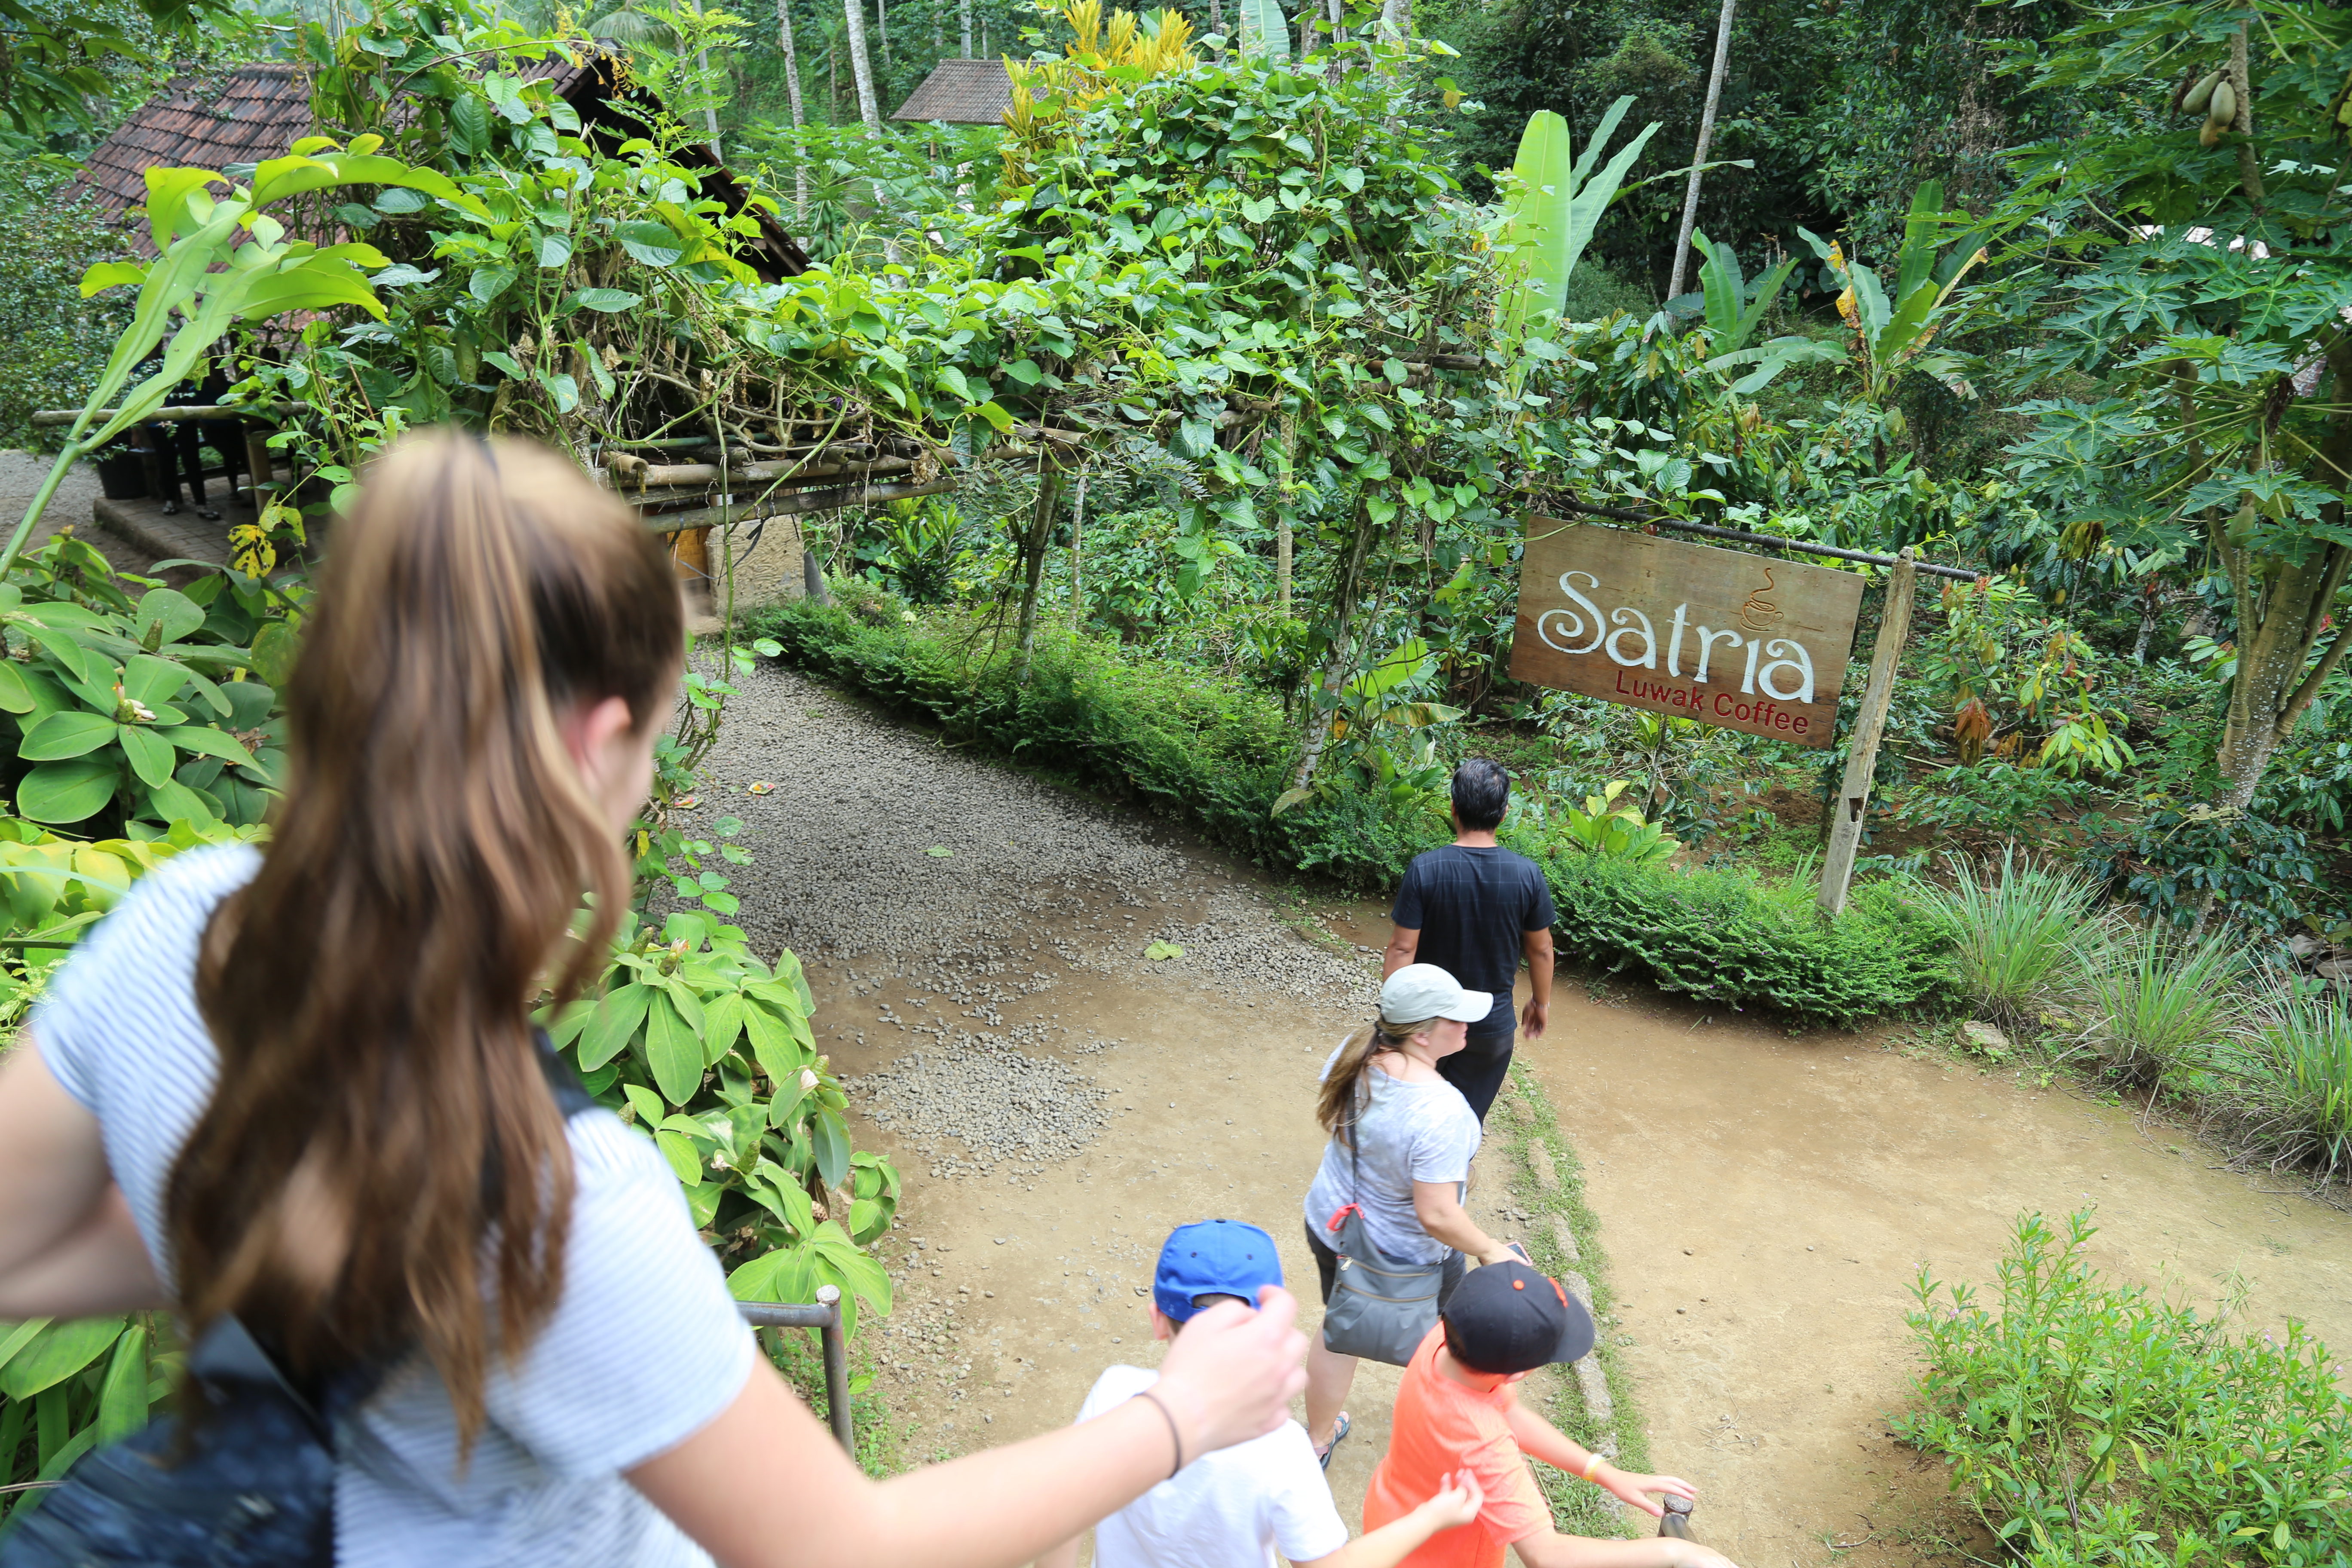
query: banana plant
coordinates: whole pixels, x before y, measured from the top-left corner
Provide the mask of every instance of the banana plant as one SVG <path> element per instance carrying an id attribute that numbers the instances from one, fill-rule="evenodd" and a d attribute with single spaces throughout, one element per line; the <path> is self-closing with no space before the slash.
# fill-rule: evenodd
<path id="1" fill-rule="evenodd" d="M 1572 155 L 1572 139 L 1567 122 L 1556 112 L 1542 110 L 1530 116 L 1518 147 L 1497 246 L 1507 253 L 1520 277 L 1503 298 L 1501 324 L 1509 337 L 1543 338 L 1564 309 L 1568 281 L 1608 205 L 1616 198 L 1632 166 L 1660 125 L 1653 121 L 1595 172 L 1596 162 L 1635 100 L 1629 94 L 1617 100 L 1605 112 L 1580 155 Z"/>
<path id="2" fill-rule="evenodd" d="M 1242 52 L 1246 56 L 1258 56 L 1274 62 L 1286 62 L 1289 57 L 1288 23 L 1277 0 L 1240 0 L 1237 6 Z"/>
<path id="3" fill-rule="evenodd" d="M 1842 318 L 1855 335 L 1864 397 L 1881 402 L 1904 373 L 1921 370 L 1950 384 L 1958 378 L 1958 357 L 1928 352 L 1931 342 L 1954 315 L 1953 296 L 1969 270 L 1987 258 L 1986 250 L 1956 246 L 1939 256 L 1938 235 L 1946 224 L 1940 182 L 1930 181 L 1919 186 L 1906 222 L 1904 240 L 1897 258 L 1896 280 L 1891 296 L 1874 269 L 1851 264 L 1839 244 L 1825 242 L 1804 228 L 1798 229 L 1842 288 L 1836 302 Z"/>
<path id="4" fill-rule="evenodd" d="M 5 577 L 60 482 L 75 463 L 159 408 L 238 322 L 263 322 L 286 312 L 357 307 L 382 320 L 386 312 L 362 269 L 382 269 L 389 259 L 364 242 L 326 246 L 288 237 L 286 226 L 262 209 L 299 195 L 351 184 L 406 186 L 435 197 L 456 197 L 458 190 L 439 173 L 373 154 L 382 138 L 363 135 L 345 149 L 328 137 L 298 141 L 288 156 L 260 163 L 248 188 L 211 169 L 156 167 L 146 171 L 147 212 L 156 258 L 147 263 L 107 262 L 91 267 L 79 284 L 84 298 L 115 286 L 136 284 L 140 290 L 131 326 L 119 340 L 54 464 L 0 556 L 0 579 Z M 169 336 L 158 370 L 132 387 L 131 376 Z M 216 184 L 229 187 L 226 199 L 211 194 Z"/>
<path id="5" fill-rule="evenodd" d="M 1799 260 L 1788 256 L 1755 283 L 1751 297 L 1734 247 L 1713 242 L 1701 231 L 1694 235 L 1694 245 L 1706 258 L 1700 273 L 1709 372 L 1730 379 L 1729 394 L 1742 397 L 1761 390 L 1789 366 L 1801 363 L 1841 360 L 1845 356 L 1837 347 L 1796 333 L 1757 343 L 1750 342 Z"/>

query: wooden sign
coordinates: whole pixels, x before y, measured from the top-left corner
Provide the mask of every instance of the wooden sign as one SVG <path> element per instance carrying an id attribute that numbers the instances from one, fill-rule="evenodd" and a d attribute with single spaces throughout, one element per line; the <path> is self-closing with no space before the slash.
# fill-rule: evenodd
<path id="1" fill-rule="evenodd" d="M 1538 516 L 1528 520 L 1511 668 L 1512 678 L 1643 709 L 1811 746 L 1830 747 L 1864 585 L 1862 575 L 1597 525 L 1577 524 Z"/>

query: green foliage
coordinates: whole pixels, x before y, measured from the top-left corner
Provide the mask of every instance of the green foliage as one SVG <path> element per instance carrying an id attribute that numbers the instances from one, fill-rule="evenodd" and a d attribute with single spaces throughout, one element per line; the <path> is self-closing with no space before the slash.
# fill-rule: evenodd
<path id="1" fill-rule="evenodd" d="M 2023 1215 L 1998 1272 L 1999 1309 L 1979 1304 L 1974 1286 L 1940 1287 L 1924 1268 L 1913 1290 L 1919 1305 L 1906 1317 L 1927 1368 L 1915 1382 L 1916 1406 L 1894 1418 L 1897 1435 L 1951 1467 L 1952 1483 L 2009 1552 L 2033 1568 L 2095 1563 L 2134 1568 L 2228 1563 L 2309 1568 L 2340 1560 L 2352 1546 L 2345 1527 L 2343 1477 L 2352 1465 L 2352 1414 L 2335 1382 L 2333 1356 L 2296 1321 L 2282 1336 L 2230 1334 L 2226 1321 L 2105 1280 L 2084 1256 L 2096 1233 L 2086 1211 L 2071 1216 L 2062 1240 L 2039 1213 Z"/>
<path id="2" fill-rule="evenodd" d="M 1626 175 L 1657 127 L 1649 125 L 1595 172 L 1599 156 L 1633 100 L 1629 97 L 1619 99 L 1602 117 L 1580 157 L 1573 154 L 1567 121 L 1548 110 L 1530 116 L 1519 145 L 1497 244 L 1507 251 L 1517 282 L 1505 296 L 1501 323 L 1510 336 L 1552 335 L 1544 323 L 1560 319 L 1571 275 L 1602 216 L 1617 195 Z"/>
<path id="3" fill-rule="evenodd" d="M 2089 845 L 2081 852 L 2084 868 L 2113 894 L 2123 893 L 2145 906 L 2158 922 L 2185 929 L 2207 920 L 2266 933 L 2291 929 L 2301 921 L 2319 879 L 2316 865 L 2302 831 L 2242 812 L 2155 802 L 2130 826 Z"/>
<path id="4" fill-rule="evenodd" d="M 157 46 L 184 43 L 200 29 L 236 17 L 239 7 L 227 0 L 0 0 L 0 31 L 7 44 L 0 53 L 0 113 L 18 133 L 40 134 L 58 121 L 89 124 L 117 86 L 115 67 L 159 53 Z"/>
<path id="5" fill-rule="evenodd" d="M 2256 1139 L 2279 1163 L 2314 1165 L 2326 1177 L 2341 1177 L 2352 1169 L 2352 1017 L 2337 987 L 2290 973 L 2271 973 L 2251 1009 L 2253 1029 L 2226 1066 L 2236 1082 L 2224 1087 L 2223 1096 L 2240 1105 Z"/>
<path id="6" fill-rule="evenodd" d="M 180 1354 L 175 1350 L 158 1354 L 158 1345 L 171 1343 L 169 1321 L 163 1314 L 140 1314 L 58 1321 L 44 1318 L 0 1326 L 0 1519 L 37 1503 L 38 1490 L 16 1490 L 31 1482 L 54 1480 L 92 1447 L 134 1432 L 146 1424 L 152 1408 L 167 1399 Z"/>
<path id="7" fill-rule="evenodd" d="M 1845 913 L 1832 921 L 1815 910 L 1813 889 L 1799 884 L 1769 884 L 1736 872 L 1669 870 L 1624 859 L 1553 847 L 1529 832 L 1506 833 L 1506 842 L 1538 859 L 1547 874 L 1559 919 L 1556 929 L 1561 952 L 1612 973 L 1628 973 L 1697 1000 L 1768 1007 L 1802 1020 L 1843 1025 L 1936 1002 L 1952 984 L 1945 938 L 1934 921 L 1883 883 L 1858 888 Z"/>
<path id="8" fill-rule="evenodd" d="M 12 792 L 17 815 L 37 822 L 132 837 L 159 837 L 174 822 L 258 824 L 282 754 L 272 687 L 249 678 L 256 655 L 284 626 L 291 605 L 285 592 L 241 574 L 223 572 L 180 592 L 142 578 L 121 577 L 89 546 L 62 531 L 0 586 L 0 630 L 8 658 L 0 666 L 0 731 L 10 755 L 0 761 L 0 778 Z"/>
<path id="9" fill-rule="evenodd" d="M 55 446 L 61 433 L 52 428 L 35 429 L 28 421 L 33 411 L 78 405 L 131 317 L 129 301 L 111 294 L 85 301 L 78 285 L 89 267 L 117 255 L 119 242 L 87 200 L 64 200 L 65 176 L 43 162 L 19 165 L 14 181 L 0 181 L 0 210 L 12 234 L 16 263 L 0 275 L 0 331 L 12 349 L 0 369 L 0 444 L 34 451 Z"/>
<path id="10" fill-rule="evenodd" d="M 909 624 L 885 606 L 868 622 L 848 608 L 794 600 L 755 615 L 751 628 L 780 644 L 787 659 L 946 728 L 951 733 L 1108 797 L 1179 811 L 1211 836 L 1268 865 L 1311 868 L 1358 886 L 1392 883 L 1413 855 L 1447 840 L 1444 822 L 1418 800 L 1406 806 L 1366 792 L 1344 791 L 1271 815 L 1297 746 L 1277 703 L 1203 674 L 1125 653 L 1098 641 L 1041 636 L 1029 683 L 1013 680 L 1010 650 L 992 649 L 981 629 L 950 618 Z"/>
<path id="11" fill-rule="evenodd" d="M 2094 884 L 2021 858 L 2013 847 L 2003 850 L 1998 868 L 1954 858 L 1950 888 L 1922 880 L 1905 889 L 1914 902 L 1936 921 L 1952 947 L 1960 991 L 1982 1014 L 2013 1026 L 2032 1020 L 2080 973 L 2079 936 L 2091 919 L 2098 890 Z"/>
<path id="12" fill-rule="evenodd" d="M 2234 1021 L 2235 1000 L 2231 993 L 2243 962 L 2236 944 L 2219 936 L 2190 943 L 2159 922 L 2134 931 L 2094 928 L 2084 935 L 2087 951 L 2081 960 L 2084 993 L 2092 1013 L 2084 1037 L 2115 1072 L 2137 1082 L 2159 1088 L 2189 1072 L 2207 1068 Z"/>
<path id="13" fill-rule="evenodd" d="M 693 910 L 678 910 L 657 928 L 624 922 L 603 994 L 547 1021 L 549 1032 L 601 1101 L 649 1131 L 679 1180 L 695 1221 L 730 1262 L 730 1286 L 740 1300 L 801 1301 L 826 1282 L 842 1289 L 845 1326 L 854 1331 L 856 1299 L 885 1313 L 891 1304 L 887 1275 L 859 1248 L 888 1229 L 899 1194 L 896 1170 L 869 1152 L 853 1152 L 844 1113 L 847 1101 L 808 1025 L 814 1005 L 796 956 L 784 951 L 772 968 L 751 953 L 741 931 Z"/>
<path id="14" fill-rule="evenodd" d="M 1672 859 L 1681 844 L 1656 824 L 1646 822 L 1641 811 L 1631 805 L 1619 806 L 1615 803 L 1628 786 L 1626 781 L 1611 781 L 1601 795 L 1587 796 L 1580 809 L 1570 806 L 1561 810 L 1552 829 L 1559 841 L 1600 857 L 1622 859 L 1646 866 L 1662 866 Z"/>

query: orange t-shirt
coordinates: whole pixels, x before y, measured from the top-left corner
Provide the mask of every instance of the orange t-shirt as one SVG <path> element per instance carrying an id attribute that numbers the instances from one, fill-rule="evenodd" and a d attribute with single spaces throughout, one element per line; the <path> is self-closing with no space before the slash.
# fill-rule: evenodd
<path id="1" fill-rule="evenodd" d="M 1408 1364 L 1396 1399 L 1389 1448 L 1371 1478 L 1363 1509 L 1367 1532 L 1397 1520 L 1437 1493 L 1446 1475 L 1467 1468 L 1476 1476 L 1486 1495 L 1480 1516 L 1467 1525 L 1437 1533 L 1404 1560 L 1402 1568 L 1502 1568 L 1507 1545 L 1553 1526 L 1551 1515 L 1506 1419 L 1517 1394 L 1511 1384 L 1483 1394 L 1443 1375 L 1434 1362 L 1445 1341 L 1442 1323 L 1423 1338 Z"/>

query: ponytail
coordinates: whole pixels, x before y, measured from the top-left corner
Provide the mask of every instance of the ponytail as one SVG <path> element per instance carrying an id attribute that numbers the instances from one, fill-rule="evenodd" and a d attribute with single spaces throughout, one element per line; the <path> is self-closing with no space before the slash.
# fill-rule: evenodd
<path id="1" fill-rule="evenodd" d="M 1427 1019 L 1402 1025 L 1391 1023 L 1376 1015 L 1370 1026 L 1346 1039 L 1323 1079 L 1317 1103 L 1317 1120 L 1328 1135 L 1352 1147 L 1354 1123 L 1361 1110 L 1363 1077 L 1374 1056 L 1401 1050 L 1431 1022 Z"/>
<path id="2" fill-rule="evenodd" d="M 571 703 L 622 698 L 639 733 L 665 716 L 684 649 L 678 586 L 660 545 L 626 509 L 550 451 L 443 430 L 408 437 L 376 463 L 349 516 L 336 525 L 287 695 L 288 757 L 262 868 L 215 917 L 198 957 L 195 996 L 220 1054 L 217 1089 L 172 1170 L 166 1219 L 179 1295 L 194 1331 L 231 1312 L 306 1375 L 421 1346 L 447 1386 L 465 1454 L 483 1424 L 488 1358 L 519 1355 L 560 1300 L 573 1181 L 565 1128 L 536 1060 L 528 1008 L 544 985 L 566 1000 L 595 979 L 631 882 L 624 848 L 567 749 L 559 723 Z M 584 892 L 593 910 L 579 941 L 564 941 Z"/>

